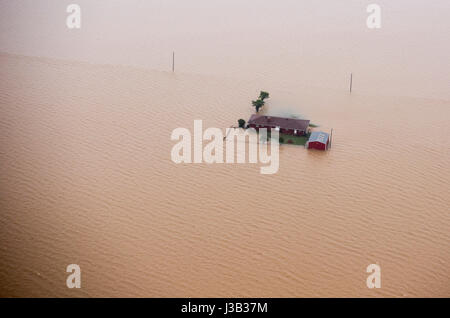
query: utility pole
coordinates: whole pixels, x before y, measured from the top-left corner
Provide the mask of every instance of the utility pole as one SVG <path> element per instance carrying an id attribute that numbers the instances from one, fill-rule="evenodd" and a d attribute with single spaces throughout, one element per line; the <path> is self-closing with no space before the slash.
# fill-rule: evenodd
<path id="1" fill-rule="evenodd" d="M 172 72 L 174 72 L 175 66 L 175 53 L 173 50 L 172 68 Z"/>
<path id="2" fill-rule="evenodd" d="M 350 94 L 352 91 L 352 74 L 351 72 L 350 83 Z"/>
<path id="3" fill-rule="evenodd" d="M 333 128 L 331 128 L 331 133 L 330 138 L 329 149 L 331 149 L 332 140 L 333 132 Z"/>

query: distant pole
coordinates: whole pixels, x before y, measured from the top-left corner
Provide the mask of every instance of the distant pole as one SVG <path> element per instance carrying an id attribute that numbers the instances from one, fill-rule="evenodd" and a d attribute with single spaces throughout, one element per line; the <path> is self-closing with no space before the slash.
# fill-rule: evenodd
<path id="1" fill-rule="evenodd" d="M 352 91 L 352 74 L 351 72 L 350 83 L 350 94 Z"/>
<path id="2" fill-rule="evenodd" d="M 330 138 L 329 149 L 331 149 L 332 140 L 333 132 L 333 128 L 331 128 L 331 134 Z"/>
<path id="3" fill-rule="evenodd" d="M 175 63 L 174 65 L 175 57 L 175 53 L 173 52 L 172 68 L 172 72 L 174 72 L 174 67 Z"/>

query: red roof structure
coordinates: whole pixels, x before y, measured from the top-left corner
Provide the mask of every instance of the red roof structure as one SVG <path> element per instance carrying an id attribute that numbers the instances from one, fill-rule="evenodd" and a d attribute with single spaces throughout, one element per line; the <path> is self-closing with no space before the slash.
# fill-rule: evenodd
<path id="1" fill-rule="evenodd" d="M 305 146 L 309 149 L 315 148 L 316 149 L 323 150 L 327 150 L 329 145 L 329 136 L 327 133 L 323 132 L 312 132 L 308 141 Z"/>

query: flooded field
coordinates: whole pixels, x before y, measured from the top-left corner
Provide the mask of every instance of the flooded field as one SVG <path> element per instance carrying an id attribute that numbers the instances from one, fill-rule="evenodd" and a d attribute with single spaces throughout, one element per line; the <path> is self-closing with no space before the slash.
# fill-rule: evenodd
<path id="1" fill-rule="evenodd" d="M 0 296 L 185 297 L 450 297 L 450 169 L 450 100 L 448 62 L 449 6 L 447 1 L 415 1 L 378 1 L 383 10 L 383 27 L 376 31 L 366 28 L 366 1 L 351 1 L 345 6 L 329 1 L 246 1 L 193 1 L 188 5 L 173 1 L 79 1 L 84 17 L 80 30 L 69 30 L 65 25 L 65 5 L 57 1 L 41 1 L 41 7 L 29 1 L 0 1 L 0 206 Z M 280 170 L 274 175 L 261 175 L 259 164 L 175 164 L 171 159 L 171 132 L 180 126 L 193 130 L 194 119 L 203 119 L 203 126 L 225 129 L 254 113 L 251 103 L 263 89 L 271 93 L 261 114 L 306 118 L 328 133 L 333 127 L 333 143 L 330 152 L 308 151 L 301 146 L 280 145 Z M 82 268 L 82 289 L 66 288 L 66 265 L 76 263 Z M 366 267 L 374 262 L 382 268 L 382 289 L 368 289 Z M 176 72 L 171 72 L 172 50 L 176 51 Z M 354 77 L 352 94 L 348 90 L 350 72 Z"/>

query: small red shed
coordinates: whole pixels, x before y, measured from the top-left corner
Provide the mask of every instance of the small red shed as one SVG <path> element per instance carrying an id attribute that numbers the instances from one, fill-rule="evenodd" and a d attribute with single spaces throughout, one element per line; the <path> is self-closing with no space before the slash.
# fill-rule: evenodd
<path id="1" fill-rule="evenodd" d="M 326 150 L 328 149 L 329 141 L 329 134 L 324 132 L 312 132 L 308 141 L 306 145 L 308 149 L 312 149 Z"/>

